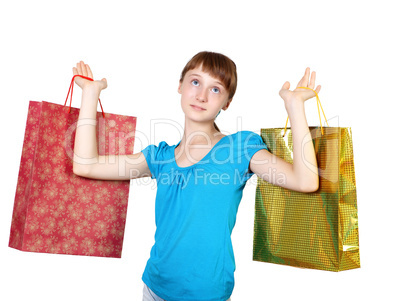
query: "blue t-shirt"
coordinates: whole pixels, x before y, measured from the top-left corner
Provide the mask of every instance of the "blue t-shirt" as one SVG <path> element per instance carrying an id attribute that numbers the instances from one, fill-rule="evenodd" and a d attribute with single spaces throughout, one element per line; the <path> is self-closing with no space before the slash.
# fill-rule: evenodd
<path id="1" fill-rule="evenodd" d="M 174 150 L 180 143 L 170 146 L 164 141 L 157 146 L 151 145 L 142 150 L 153 178 L 157 180 L 157 190 L 155 208 L 156 231 L 154 244 L 142 278 L 146 285 L 160 297 L 169 301 L 200 301 L 227 300 L 232 294 L 234 283 L 235 260 L 230 237 L 236 220 L 236 215 L 246 181 L 254 174 L 248 169 L 251 157 L 258 151 L 267 148 L 259 135 L 249 131 L 241 131 L 234 134 L 228 135 L 219 140 L 204 158 L 195 164 L 187 167 L 180 167 L 176 164 Z"/>

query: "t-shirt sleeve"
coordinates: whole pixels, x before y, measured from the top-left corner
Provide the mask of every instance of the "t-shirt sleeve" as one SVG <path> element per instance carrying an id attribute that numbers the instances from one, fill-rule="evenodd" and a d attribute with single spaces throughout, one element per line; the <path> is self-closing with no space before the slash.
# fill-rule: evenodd
<path id="1" fill-rule="evenodd" d="M 268 150 L 267 145 L 263 141 L 260 135 L 250 131 L 243 131 L 241 139 L 242 141 L 241 145 L 243 146 L 242 149 L 241 159 L 242 165 L 242 171 L 244 171 L 244 181 L 246 181 L 254 174 L 249 168 L 249 164 L 254 154 L 260 150 L 264 149 Z"/>
<path id="2" fill-rule="evenodd" d="M 154 145 L 149 145 L 146 147 L 141 151 L 144 155 L 148 165 L 148 167 L 152 175 L 151 178 L 153 179 L 158 178 L 158 177 L 161 167 L 162 162 L 163 164 L 164 154 L 168 146 L 166 142 L 162 141 L 163 142 L 160 142 L 158 146 Z"/>

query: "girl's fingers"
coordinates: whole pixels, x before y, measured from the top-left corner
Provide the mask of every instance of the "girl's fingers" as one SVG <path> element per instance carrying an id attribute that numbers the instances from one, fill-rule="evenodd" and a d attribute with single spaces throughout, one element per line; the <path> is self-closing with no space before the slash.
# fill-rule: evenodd
<path id="1" fill-rule="evenodd" d="M 78 75 L 82 75 L 82 71 L 80 62 L 79 61 L 76 65 L 77 73 Z"/>
<path id="2" fill-rule="evenodd" d="M 310 81 L 307 87 L 314 89 L 315 85 L 316 73 L 314 70 L 311 75 Z"/>
<path id="3" fill-rule="evenodd" d="M 310 68 L 307 67 L 305 71 L 305 73 L 303 77 L 301 79 L 297 85 L 297 87 L 304 86 L 305 88 L 308 83 L 308 81 L 310 73 Z"/>
<path id="4" fill-rule="evenodd" d="M 82 73 L 83 76 L 88 77 L 86 66 L 83 61 L 80 62 Z"/>
<path id="5" fill-rule="evenodd" d="M 282 89 L 288 90 L 290 88 L 290 84 L 287 80 L 282 87 Z"/>
<path id="6" fill-rule="evenodd" d="M 93 75 L 91 70 L 89 66 L 89 65 L 86 64 L 85 67 L 86 65 L 86 70 L 88 75 L 87 76 L 92 79 L 93 79 Z"/>
<path id="7" fill-rule="evenodd" d="M 303 83 L 304 87 L 307 87 L 309 84 L 310 72 L 310 68 L 307 67 L 305 73 L 304 77 L 303 78 Z"/>
<path id="8" fill-rule="evenodd" d="M 91 70 L 89 66 L 82 61 L 81 61 L 76 64 L 76 67 L 73 68 L 73 71 L 74 75 L 81 75 L 93 79 L 93 75 Z"/>

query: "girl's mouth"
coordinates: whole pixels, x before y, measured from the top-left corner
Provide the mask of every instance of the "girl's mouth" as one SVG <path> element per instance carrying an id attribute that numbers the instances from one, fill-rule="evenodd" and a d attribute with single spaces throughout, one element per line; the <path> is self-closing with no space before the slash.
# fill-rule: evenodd
<path id="1" fill-rule="evenodd" d="M 191 107 L 198 111 L 201 111 L 206 110 L 206 109 L 193 105 L 190 105 Z"/>

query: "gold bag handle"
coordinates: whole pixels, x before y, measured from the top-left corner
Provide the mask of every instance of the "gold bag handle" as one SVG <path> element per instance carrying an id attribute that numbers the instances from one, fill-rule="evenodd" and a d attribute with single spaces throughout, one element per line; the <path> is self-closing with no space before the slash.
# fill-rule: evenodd
<path id="1" fill-rule="evenodd" d="M 320 123 L 321 131 L 322 135 L 324 135 L 323 130 L 321 119 L 320 110 L 321 107 L 322 112 L 326 122 L 327 126 L 329 126 L 328 123 L 328 122 L 321 104 L 318 94 L 314 89 L 306 87 L 296 87 L 299 88 L 308 89 L 313 91 L 316 95 L 317 103 L 318 112 Z M 285 136 L 287 130 L 287 126 L 289 119 L 289 117 L 287 117 L 286 123 L 285 125 L 283 137 Z"/>

